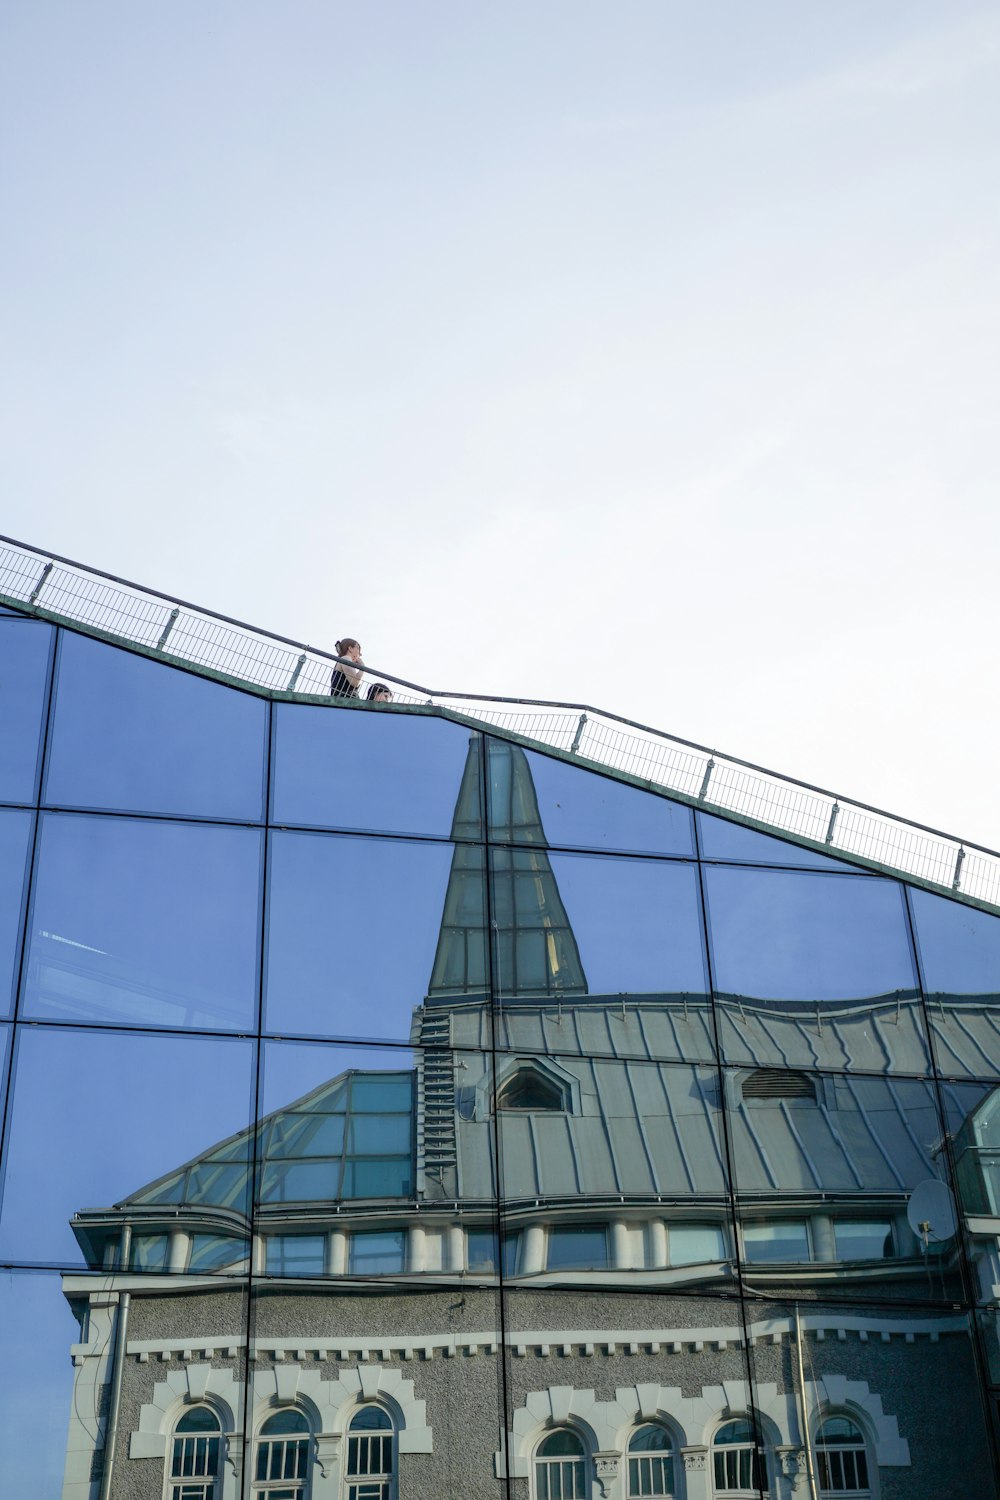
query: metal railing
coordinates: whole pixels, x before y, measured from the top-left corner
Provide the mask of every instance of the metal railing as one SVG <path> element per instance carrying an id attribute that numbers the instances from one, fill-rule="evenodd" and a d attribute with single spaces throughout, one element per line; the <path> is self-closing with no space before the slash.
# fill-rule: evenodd
<path id="1" fill-rule="evenodd" d="M 905 876 L 978 905 L 1000 911 L 1000 853 L 589 706 L 537 700 L 518 700 L 431 690 L 366 665 L 366 685 L 380 679 L 391 684 L 395 703 L 430 706 L 480 722 L 766 831 L 779 832 L 815 850 L 851 857 L 868 866 Z M 0 599 L 41 617 L 71 624 L 253 690 L 327 697 L 336 656 L 0 536 Z"/>

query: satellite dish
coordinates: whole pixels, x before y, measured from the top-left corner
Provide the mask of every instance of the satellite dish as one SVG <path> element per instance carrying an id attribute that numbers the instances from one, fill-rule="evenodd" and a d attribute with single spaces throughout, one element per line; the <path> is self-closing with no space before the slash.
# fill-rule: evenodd
<path id="1" fill-rule="evenodd" d="M 957 1230 L 957 1219 L 953 1197 L 947 1184 L 937 1179 L 928 1179 L 917 1185 L 911 1193 L 907 1209 L 907 1216 L 910 1227 L 926 1248 L 929 1243 L 940 1244 L 952 1238 Z"/>

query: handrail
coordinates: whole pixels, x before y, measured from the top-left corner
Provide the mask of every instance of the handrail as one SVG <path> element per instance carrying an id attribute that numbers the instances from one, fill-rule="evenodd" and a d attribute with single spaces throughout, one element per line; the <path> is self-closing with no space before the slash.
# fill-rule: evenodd
<path id="1" fill-rule="evenodd" d="M 538 745 L 764 831 L 778 832 L 805 846 L 913 880 L 978 906 L 1000 911 L 1000 852 L 947 833 L 587 704 L 435 690 L 365 664 L 366 680 L 391 683 L 396 703 L 423 705 L 462 715 Z M 98 635 L 136 647 L 144 653 L 270 695 L 328 697 L 331 669 L 344 658 L 4 536 L 0 536 L 0 600 L 41 618 L 70 623 Z"/>

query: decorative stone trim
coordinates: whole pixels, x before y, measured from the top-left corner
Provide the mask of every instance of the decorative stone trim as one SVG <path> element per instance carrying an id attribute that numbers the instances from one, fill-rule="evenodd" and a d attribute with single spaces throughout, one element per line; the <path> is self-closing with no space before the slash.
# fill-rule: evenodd
<path id="1" fill-rule="evenodd" d="M 818 1377 L 812 1389 L 819 1399 L 819 1409 L 811 1416 L 815 1427 L 831 1409 L 863 1414 L 860 1426 L 868 1429 L 874 1441 L 876 1460 L 879 1466 L 909 1466 L 911 1462 L 907 1439 L 900 1436 L 897 1417 L 884 1412 L 881 1397 L 871 1391 L 867 1382 L 850 1380 L 841 1375 L 823 1374 Z"/>
<path id="2" fill-rule="evenodd" d="M 713 1433 L 721 1420 L 747 1412 L 747 1390 L 741 1379 L 703 1387 L 700 1396 L 685 1397 L 680 1389 L 650 1382 L 616 1388 L 614 1401 L 596 1401 L 593 1390 L 554 1385 L 528 1393 L 522 1406 L 515 1411 L 505 1450 L 495 1453 L 496 1477 L 528 1478 L 536 1445 L 546 1429 L 566 1425 L 577 1428 L 593 1456 L 595 1477 L 604 1496 L 616 1479 L 631 1429 L 643 1422 L 659 1421 L 671 1432 L 687 1472 L 700 1475 L 707 1468 Z M 827 1374 L 808 1384 L 812 1387 L 812 1431 L 827 1410 L 854 1412 L 873 1438 L 878 1466 L 909 1466 L 909 1445 L 900 1437 L 896 1418 L 883 1412 L 881 1398 L 871 1393 L 867 1383 Z M 779 1391 L 774 1382 L 758 1385 L 753 1411 L 760 1424 L 765 1444 L 773 1451 L 779 1472 L 796 1489 L 807 1467 L 795 1393 Z"/>
<path id="3" fill-rule="evenodd" d="M 743 1330 L 735 1326 L 727 1328 L 620 1330 L 534 1330 L 508 1335 L 507 1346 L 515 1357 L 632 1356 L 743 1349 Z M 298 1335 L 294 1339 L 256 1338 L 251 1342 L 251 1354 L 256 1360 L 309 1362 L 335 1360 L 341 1363 L 496 1356 L 498 1345 L 495 1329 L 461 1335 L 384 1336 L 371 1340 L 345 1340 L 334 1335 L 317 1338 Z M 839 1312 L 822 1316 L 806 1315 L 801 1320 L 804 1335 L 822 1344 L 829 1336 L 842 1342 L 854 1336 L 864 1343 L 873 1338 L 939 1341 L 942 1335 L 968 1333 L 963 1315 L 889 1319 L 854 1316 Z M 186 1362 L 237 1357 L 247 1345 L 243 1336 L 217 1335 L 190 1339 L 128 1340 L 127 1352 L 141 1362 L 179 1360 Z M 794 1332 L 790 1318 L 760 1320 L 751 1326 L 750 1336 L 752 1344 L 777 1344 Z M 93 1349 L 88 1345 L 73 1345 L 74 1360 L 78 1363 Z"/>
<path id="4" fill-rule="evenodd" d="M 877 1335 L 884 1343 L 900 1337 L 911 1344 L 919 1335 L 937 1343 L 942 1334 L 956 1333 L 967 1334 L 967 1321 L 964 1315 L 923 1316 L 886 1318 L 850 1315 L 845 1309 L 843 1313 L 805 1314 L 800 1319 L 803 1335 L 812 1335 L 819 1343 L 831 1336 L 842 1342 L 854 1334 L 862 1343 Z M 789 1318 L 777 1318 L 757 1321 L 750 1325 L 750 1343 L 780 1343 L 783 1336 L 794 1334 L 794 1322 Z"/>
<path id="5" fill-rule="evenodd" d="M 229 1440 L 230 1460 L 234 1457 L 232 1439 L 242 1424 L 242 1396 L 241 1385 L 232 1369 L 211 1367 L 208 1363 L 189 1365 L 168 1371 L 155 1385 L 151 1401 L 141 1407 L 138 1428 L 131 1432 L 129 1454 L 131 1459 L 164 1458 L 168 1439 L 184 1406 L 202 1402 L 213 1407 Z"/>
<path id="6" fill-rule="evenodd" d="M 296 1403 L 309 1407 L 321 1443 L 328 1438 L 325 1461 L 333 1464 L 351 1414 L 361 1402 L 378 1399 L 389 1408 L 395 1420 L 400 1453 L 429 1453 L 433 1451 L 433 1434 L 426 1422 L 426 1402 L 415 1398 L 413 1381 L 404 1377 L 400 1371 L 376 1365 L 344 1370 L 333 1380 L 323 1379 L 319 1369 L 290 1364 L 256 1371 L 253 1376 L 254 1432 L 274 1405 Z"/>
<path id="7" fill-rule="evenodd" d="M 619 1476 L 620 1454 L 615 1452 L 597 1452 L 593 1457 L 595 1477 L 603 1498 L 610 1494 L 610 1486 L 616 1482 Z"/>

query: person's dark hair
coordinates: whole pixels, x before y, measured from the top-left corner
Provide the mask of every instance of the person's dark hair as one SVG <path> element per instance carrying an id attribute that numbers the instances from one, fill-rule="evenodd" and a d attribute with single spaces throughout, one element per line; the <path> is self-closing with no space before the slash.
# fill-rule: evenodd
<path id="1" fill-rule="evenodd" d="M 369 688 L 366 697 L 368 701 L 376 700 L 384 695 L 388 701 L 392 701 L 392 692 L 386 684 L 382 683 L 374 683 Z"/>
<path id="2" fill-rule="evenodd" d="M 352 638 L 347 637 L 335 643 L 335 654 L 339 656 L 345 656 L 350 648 L 359 646 L 359 642 Z"/>

